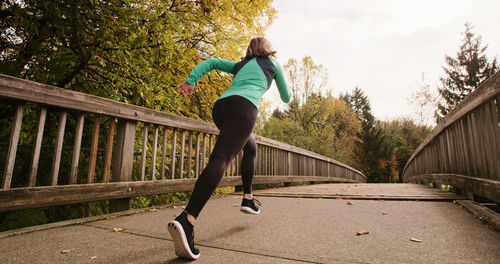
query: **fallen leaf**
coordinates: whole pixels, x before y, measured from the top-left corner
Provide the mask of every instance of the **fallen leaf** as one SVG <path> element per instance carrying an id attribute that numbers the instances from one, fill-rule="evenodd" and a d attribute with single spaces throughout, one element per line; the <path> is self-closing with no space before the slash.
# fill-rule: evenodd
<path id="1" fill-rule="evenodd" d="M 409 240 L 413 242 L 423 242 L 421 240 L 414 238 L 410 238 Z"/>
<path id="2" fill-rule="evenodd" d="M 147 212 L 158 212 L 159 210 L 155 208 L 150 208 L 145 211 Z"/>
<path id="3" fill-rule="evenodd" d="M 117 227 L 113 228 L 114 232 L 119 232 L 129 229 L 127 228 L 115 228 Z"/>
<path id="4" fill-rule="evenodd" d="M 320 195 L 322 196 L 326 196 L 326 194 L 324 193 L 322 194 Z"/>
<path id="5" fill-rule="evenodd" d="M 91 255 L 90 260 L 94 260 L 97 259 L 97 256 L 92 256 Z"/>
<path id="6" fill-rule="evenodd" d="M 66 254 L 70 252 L 75 250 L 75 248 L 71 249 L 63 250 L 59 253 L 63 254 Z"/>
<path id="7" fill-rule="evenodd" d="M 108 220 L 116 218 L 116 216 L 111 216 L 109 217 L 105 218 Z"/>
<path id="8" fill-rule="evenodd" d="M 387 212 L 383 212 L 382 215 L 387 215 L 388 213 Z"/>
<path id="9" fill-rule="evenodd" d="M 352 203 L 348 201 L 347 203 L 346 201 L 346 205 L 354 205 Z"/>
<path id="10" fill-rule="evenodd" d="M 361 195 L 361 197 L 366 197 L 366 195 Z"/>
<path id="11" fill-rule="evenodd" d="M 336 197 L 336 199 L 341 200 L 344 198 L 338 197 Z"/>
<path id="12" fill-rule="evenodd" d="M 369 232 L 367 231 L 360 231 L 356 233 L 357 236 L 369 234 Z"/>

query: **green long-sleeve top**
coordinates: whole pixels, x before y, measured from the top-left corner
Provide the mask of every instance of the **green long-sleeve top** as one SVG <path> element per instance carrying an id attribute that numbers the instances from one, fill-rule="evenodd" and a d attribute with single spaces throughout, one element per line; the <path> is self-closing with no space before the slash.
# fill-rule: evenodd
<path id="1" fill-rule="evenodd" d="M 193 85 L 197 84 L 200 78 L 210 71 L 214 69 L 220 70 L 234 75 L 232 84 L 218 100 L 224 98 L 234 95 L 238 95 L 247 99 L 255 105 L 258 110 L 260 101 L 263 95 L 269 88 L 274 78 L 282 100 L 287 104 L 290 100 L 290 94 L 287 88 L 281 67 L 277 61 L 272 58 L 266 57 L 253 57 L 255 58 L 245 59 L 239 62 L 234 62 L 216 58 L 210 58 L 197 65 L 191 72 L 185 81 Z"/>

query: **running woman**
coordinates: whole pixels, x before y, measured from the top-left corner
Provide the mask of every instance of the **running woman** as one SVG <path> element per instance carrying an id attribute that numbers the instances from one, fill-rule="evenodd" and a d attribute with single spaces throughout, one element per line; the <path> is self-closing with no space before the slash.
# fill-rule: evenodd
<path id="1" fill-rule="evenodd" d="M 241 173 L 244 195 L 240 209 L 243 212 L 251 214 L 259 214 L 260 208 L 254 203 L 261 204 L 252 196 L 252 184 L 254 173 L 254 163 L 257 149 L 255 141 L 251 134 L 255 124 L 259 105 L 262 96 L 269 88 L 274 78 L 282 100 L 287 104 L 290 100 L 290 94 L 287 88 L 281 67 L 274 58 L 276 53 L 272 48 L 270 43 L 265 37 L 256 37 L 250 40 L 245 56 L 239 63 L 215 58 L 208 59 L 196 66 L 185 80 L 177 86 L 179 93 L 185 97 L 191 96 L 195 86 L 200 78 L 212 70 L 217 69 L 233 75 L 232 85 L 217 100 L 212 111 L 213 120 L 220 132 L 206 168 L 202 171 L 196 183 L 190 200 L 184 211 L 176 218 L 168 223 L 168 229 L 174 242 L 175 252 L 177 256 L 189 259 L 199 259 L 200 251 L 194 247 L 194 224 L 200 212 L 218 185 L 233 158 L 243 149 L 243 156 L 241 162 Z"/>

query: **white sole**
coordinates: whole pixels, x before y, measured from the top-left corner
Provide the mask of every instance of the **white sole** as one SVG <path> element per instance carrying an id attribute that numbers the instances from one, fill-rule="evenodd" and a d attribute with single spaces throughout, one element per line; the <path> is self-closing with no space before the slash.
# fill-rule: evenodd
<path id="1" fill-rule="evenodd" d="M 241 206 L 240 209 L 240 211 L 244 212 L 244 213 L 256 215 L 260 213 L 260 209 L 257 211 L 256 211 L 249 207 L 245 206 Z"/>
<path id="2" fill-rule="evenodd" d="M 177 256 L 189 259 L 195 260 L 199 258 L 200 254 L 195 255 L 192 253 L 188 243 L 187 240 L 184 230 L 182 226 L 178 221 L 174 220 L 168 223 L 168 229 L 174 243 L 175 253 Z"/>

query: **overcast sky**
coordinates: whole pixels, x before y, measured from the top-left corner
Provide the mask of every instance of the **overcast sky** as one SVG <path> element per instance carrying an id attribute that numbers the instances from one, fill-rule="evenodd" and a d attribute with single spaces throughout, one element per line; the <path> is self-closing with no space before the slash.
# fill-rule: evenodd
<path id="1" fill-rule="evenodd" d="M 500 1 L 496 0 L 445 0 L 421 0 L 417 1 L 403 0 L 389 1 L 373 0 L 275 0 L 273 5 L 278 12 L 277 18 L 266 33 L 273 46 L 278 52 L 278 60 L 283 66 L 289 58 L 300 59 L 307 55 L 312 57 L 313 61 L 324 66 L 328 71 L 329 80 L 327 89 L 333 89 L 335 97 L 344 92 L 350 92 L 357 86 L 364 90 L 370 99 L 374 115 L 380 120 L 389 120 L 400 117 L 412 117 L 413 111 L 407 99 L 417 87 L 423 72 L 426 81 L 434 90 L 439 83 L 439 77 L 443 75 L 444 55 L 455 56 L 461 41 L 465 22 L 472 24 L 474 33 L 482 36 L 483 44 L 488 44 L 487 54 L 490 61 L 495 56 L 500 60 Z M 269 93 L 264 99 L 276 101 L 276 94 Z"/>

